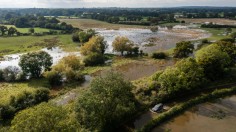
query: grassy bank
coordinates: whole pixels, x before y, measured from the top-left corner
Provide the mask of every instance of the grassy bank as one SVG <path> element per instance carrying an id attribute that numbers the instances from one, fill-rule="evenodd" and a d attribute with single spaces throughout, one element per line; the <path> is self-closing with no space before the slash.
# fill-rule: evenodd
<path id="1" fill-rule="evenodd" d="M 175 106 L 169 110 L 161 114 L 156 118 L 149 122 L 142 128 L 138 131 L 143 132 L 148 132 L 150 131 L 157 126 L 166 121 L 182 113 L 188 109 L 192 107 L 201 103 L 202 103 L 219 98 L 235 94 L 236 92 L 236 87 L 232 87 L 234 88 L 227 88 L 218 90 L 214 90 L 214 91 L 208 94 L 203 95 L 195 98 L 183 103 L 179 104 Z"/>

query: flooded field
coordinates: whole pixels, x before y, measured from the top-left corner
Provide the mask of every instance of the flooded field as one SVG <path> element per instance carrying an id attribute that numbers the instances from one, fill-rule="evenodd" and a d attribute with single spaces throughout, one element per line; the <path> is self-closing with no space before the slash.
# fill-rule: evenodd
<path id="1" fill-rule="evenodd" d="M 163 50 L 167 50 L 171 48 L 176 47 L 175 46 L 177 42 L 186 41 L 196 40 L 206 38 L 210 36 L 210 34 L 202 30 L 198 29 L 190 29 L 186 26 L 180 26 L 176 25 L 172 30 L 168 30 L 167 28 L 159 28 L 159 32 L 151 32 L 150 29 L 124 29 L 116 30 L 96 29 L 96 30 L 100 35 L 104 36 L 104 37 L 108 44 L 109 45 L 107 50 L 106 51 L 107 53 L 111 53 L 113 52 L 112 43 L 117 36 L 123 36 L 127 37 L 134 42 L 135 45 L 139 47 L 146 52 L 153 52 L 159 50 L 159 51 Z M 153 46 L 146 46 L 150 44 Z"/>
<path id="2" fill-rule="evenodd" d="M 53 64 L 55 64 L 61 59 L 66 56 L 73 54 L 80 56 L 80 53 L 78 52 L 65 52 L 61 49 L 58 47 L 54 47 L 56 48 L 49 49 L 45 48 L 41 50 L 44 51 L 50 54 L 53 59 Z M 4 60 L 2 61 L 0 61 L 0 68 L 4 69 L 5 68 L 9 66 L 14 66 L 19 67 L 18 62 L 19 64 L 20 58 L 20 56 L 24 54 L 11 54 L 13 55 L 8 55 L 4 56 Z"/>
<path id="3" fill-rule="evenodd" d="M 233 97 L 228 97 L 223 99 L 219 99 L 214 102 L 207 103 L 199 105 L 195 107 L 181 115 L 166 123 L 154 129 L 153 132 L 164 132 L 168 131 L 175 132 L 235 132 L 236 130 L 236 121 L 235 123 L 236 117 L 236 96 L 231 96 Z"/>
<path id="4" fill-rule="evenodd" d="M 146 77 L 153 75 L 156 71 L 165 69 L 167 66 L 171 66 L 175 64 L 175 61 L 171 60 L 162 60 L 158 61 L 142 60 L 138 60 L 140 61 L 130 63 L 120 66 L 112 68 L 108 70 L 99 71 L 93 74 L 93 76 L 105 75 L 108 71 L 112 70 L 113 71 L 119 72 L 119 73 L 123 74 L 124 78 L 131 81 L 136 80 L 141 78 Z"/>

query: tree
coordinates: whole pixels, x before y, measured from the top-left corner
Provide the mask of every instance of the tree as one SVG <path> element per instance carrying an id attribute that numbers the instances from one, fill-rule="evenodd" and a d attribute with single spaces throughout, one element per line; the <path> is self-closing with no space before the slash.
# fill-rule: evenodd
<path id="1" fill-rule="evenodd" d="M 112 44 L 113 48 L 114 51 L 121 52 L 122 57 L 124 55 L 124 51 L 128 51 L 133 45 L 133 44 L 127 37 L 123 37 L 117 36 L 119 37 L 116 37 Z"/>
<path id="2" fill-rule="evenodd" d="M 226 67 L 227 68 L 230 64 L 230 56 L 226 53 L 222 51 L 221 50 L 220 46 L 216 45 L 217 44 L 214 44 L 210 45 L 201 49 L 202 50 L 197 51 L 196 56 L 196 60 L 199 65 L 204 69 L 204 72 L 208 79 L 215 80 L 221 78 L 223 75 Z"/>
<path id="3" fill-rule="evenodd" d="M 135 105 L 134 96 L 131 91 L 133 87 L 131 83 L 124 80 L 120 74 L 110 72 L 103 77 L 98 77 L 91 81 L 90 89 L 79 96 L 78 100 L 76 103 L 76 108 L 77 118 L 80 124 L 91 131 L 110 131 L 114 130 L 126 119 L 135 111 Z"/>
<path id="4" fill-rule="evenodd" d="M 45 72 L 45 77 L 49 82 L 49 83 L 52 87 L 55 86 L 61 86 L 63 83 L 63 78 L 62 73 L 58 72 L 59 71 L 51 70 L 53 71 Z"/>
<path id="5" fill-rule="evenodd" d="M 51 85 L 51 86 L 60 85 L 64 82 L 78 81 L 80 82 L 84 80 L 83 73 L 82 75 L 81 71 L 84 67 L 81 63 L 81 62 L 80 58 L 74 55 L 72 55 L 62 58 L 57 65 L 53 66 L 51 71 L 49 71 L 44 74 L 48 80 Z"/>
<path id="6" fill-rule="evenodd" d="M 25 74 L 29 75 L 31 77 L 35 78 L 39 78 L 41 75 L 43 71 L 45 71 L 49 70 L 52 64 L 52 58 L 48 53 L 44 51 L 42 51 L 38 52 L 28 53 L 21 56 L 20 60 L 19 65 Z"/>
<path id="7" fill-rule="evenodd" d="M 96 34 L 95 30 L 91 29 L 90 29 L 86 31 L 81 31 L 78 33 L 80 42 L 84 43 L 89 41 L 90 38 L 96 35 Z"/>
<path id="8" fill-rule="evenodd" d="M 4 36 L 5 34 L 8 30 L 9 29 L 5 26 L 0 26 L 1 35 Z"/>
<path id="9" fill-rule="evenodd" d="M 83 63 L 84 61 L 85 66 L 96 66 L 97 65 L 104 64 L 105 60 L 103 55 L 101 54 L 96 53 L 92 53 L 90 54 L 84 58 Z"/>
<path id="10" fill-rule="evenodd" d="M 232 32 L 232 28 L 226 28 L 226 33 L 228 34 Z"/>
<path id="11" fill-rule="evenodd" d="M 72 34 L 72 41 L 75 42 L 80 42 L 79 34 L 80 33 L 76 32 Z"/>
<path id="12" fill-rule="evenodd" d="M 12 36 L 17 33 L 17 29 L 13 27 L 10 27 L 8 30 L 8 36 Z"/>
<path id="13" fill-rule="evenodd" d="M 174 50 L 174 57 L 177 58 L 181 58 L 188 57 L 189 54 L 193 53 L 194 47 L 194 45 L 189 41 L 185 42 L 187 41 L 184 41 L 180 42 L 176 44 L 176 48 Z"/>
<path id="14" fill-rule="evenodd" d="M 155 27 L 151 27 L 150 30 L 153 32 L 157 32 L 158 31 L 158 27 L 156 25 Z"/>
<path id="15" fill-rule="evenodd" d="M 230 37 L 235 40 L 236 38 L 236 32 L 234 32 L 230 34 Z"/>
<path id="16" fill-rule="evenodd" d="M 231 65 L 234 65 L 236 61 L 236 46 L 231 42 L 223 41 L 219 41 L 218 43 L 217 41 L 217 45 L 220 47 L 221 51 L 226 53 L 230 56 L 231 60 Z"/>
<path id="17" fill-rule="evenodd" d="M 19 68 L 17 67 L 10 66 L 4 69 L 3 70 L 3 76 L 4 80 L 8 82 L 12 82 L 16 81 L 18 76 L 21 72 Z"/>
<path id="18" fill-rule="evenodd" d="M 193 58 L 188 58 L 180 61 L 172 68 L 168 68 L 159 76 L 158 81 L 160 83 L 161 87 L 162 90 L 168 94 L 183 92 L 187 90 L 191 90 L 199 88 L 203 85 L 206 80 L 203 68 L 201 68 Z"/>
<path id="19" fill-rule="evenodd" d="M 33 34 L 34 32 L 35 34 L 35 29 L 33 28 L 29 28 L 29 33 Z"/>
<path id="20" fill-rule="evenodd" d="M 108 46 L 106 41 L 104 41 L 104 37 L 100 36 L 93 36 L 89 41 L 82 46 L 80 52 L 81 50 L 81 54 L 86 55 L 88 55 L 92 53 L 102 54 L 102 55 L 104 54 L 107 47 Z"/>
<path id="21" fill-rule="evenodd" d="M 77 122 L 70 119 L 68 111 L 67 111 L 61 107 L 57 106 L 52 105 L 54 104 L 45 103 L 41 103 L 41 104 L 34 107 L 29 108 L 25 110 L 23 110 L 16 114 L 14 118 L 11 123 L 11 130 L 16 132 L 21 131 L 43 131 L 47 132 L 54 131 L 78 131 L 80 130 L 80 126 Z"/>

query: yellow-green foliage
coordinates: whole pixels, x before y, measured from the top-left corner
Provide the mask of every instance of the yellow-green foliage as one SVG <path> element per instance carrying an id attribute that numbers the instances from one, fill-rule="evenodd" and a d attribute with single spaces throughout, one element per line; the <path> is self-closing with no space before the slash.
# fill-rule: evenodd
<path id="1" fill-rule="evenodd" d="M 26 83 L 0 83 L 0 104 L 6 105 L 7 103 L 8 105 L 11 98 L 12 97 L 16 97 L 24 92 L 28 92 L 32 93 L 36 91 L 38 89 L 34 88 L 33 88 L 27 85 L 29 84 Z"/>

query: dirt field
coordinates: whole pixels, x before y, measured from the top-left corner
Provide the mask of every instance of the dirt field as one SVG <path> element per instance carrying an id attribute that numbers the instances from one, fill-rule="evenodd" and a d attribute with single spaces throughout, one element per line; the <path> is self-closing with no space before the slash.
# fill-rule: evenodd
<path id="1" fill-rule="evenodd" d="M 88 19 L 60 19 L 61 22 L 65 22 L 69 24 L 71 24 L 75 27 L 81 28 L 82 29 L 97 28 L 112 29 L 128 28 L 149 28 L 145 26 L 131 25 L 127 25 L 117 24 L 113 24 L 109 23 L 96 20 Z"/>
<path id="2" fill-rule="evenodd" d="M 219 24 L 230 25 L 236 25 L 236 20 L 222 19 L 217 18 L 207 19 L 189 19 L 185 18 L 187 19 L 182 18 L 177 20 L 183 21 L 181 20 L 183 20 L 187 23 L 202 23 L 200 24 L 207 22 L 211 22 Z"/>

